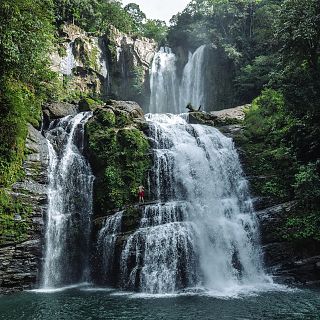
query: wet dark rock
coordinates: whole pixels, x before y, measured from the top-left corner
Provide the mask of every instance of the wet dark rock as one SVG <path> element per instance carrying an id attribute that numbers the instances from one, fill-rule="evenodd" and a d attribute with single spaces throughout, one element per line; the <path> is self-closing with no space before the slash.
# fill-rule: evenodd
<path id="1" fill-rule="evenodd" d="M 261 241 L 263 246 L 265 263 L 268 270 L 282 281 L 289 283 L 311 284 L 320 281 L 320 251 L 319 242 L 312 240 L 287 240 L 283 238 L 279 229 L 287 217 L 291 215 L 296 209 L 297 203 L 294 201 L 289 202 L 273 206 L 257 212 L 257 217 L 260 221 Z"/>
<path id="2" fill-rule="evenodd" d="M 238 136 L 238 135 L 242 133 L 243 127 L 242 125 L 238 124 L 230 124 L 232 125 L 227 125 L 219 126 L 219 130 L 225 135 L 230 138 L 234 138 Z"/>
<path id="3" fill-rule="evenodd" d="M 49 160 L 48 147 L 45 138 L 33 127 L 29 125 L 28 135 L 26 143 L 26 158 L 23 165 L 25 171 L 25 175 L 24 179 L 15 183 L 12 189 L 11 195 L 18 200 L 30 208 L 29 218 L 31 222 L 28 229 L 27 240 L 20 243 L 9 242 L 0 247 L 0 294 L 32 288 L 36 284 L 42 253 L 42 246 L 44 227 L 44 215 L 46 211 L 47 199 L 47 185 L 48 181 L 47 174 L 47 169 Z M 18 224 L 24 221 L 17 221 Z"/>

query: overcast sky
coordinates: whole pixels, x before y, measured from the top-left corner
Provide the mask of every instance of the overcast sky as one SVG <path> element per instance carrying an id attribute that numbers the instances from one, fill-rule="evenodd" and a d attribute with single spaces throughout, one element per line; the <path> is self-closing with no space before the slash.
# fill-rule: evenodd
<path id="1" fill-rule="evenodd" d="M 181 11 L 186 7 L 190 0 L 122 0 L 123 4 L 125 5 L 129 3 L 135 3 L 139 5 L 141 10 L 146 14 L 147 18 L 158 19 L 166 21 L 168 23 L 172 16 Z"/>

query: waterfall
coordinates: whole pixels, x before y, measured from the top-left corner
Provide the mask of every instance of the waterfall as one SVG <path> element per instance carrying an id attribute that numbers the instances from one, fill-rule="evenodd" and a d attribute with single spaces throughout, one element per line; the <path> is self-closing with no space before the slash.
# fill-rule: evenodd
<path id="1" fill-rule="evenodd" d="M 187 63 L 183 71 L 182 81 L 180 88 L 180 103 L 181 111 L 189 103 L 198 108 L 201 104 L 204 108 L 205 100 L 205 79 L 204 75 L 205 71 L 205 52 L 206 46 L 202 45 L 193 54 L 189 53 L 189 58 Z"/>
<path id="2" fill-rule="evenodd" d="M 98 56 L 98 64 L 100 65 L 100 69 L 99 71 L 103 78 L 103 93 L 105 97 L 108 96 L 110 87 L 110 77 L 107 59 L 106 46 L 104 39 L 100 38 L 98 40 L 98 44 L 100 53 Z"/>
<path id="3" fill-rule="evenodd" d="M 72 75 L 72 71 L 75 66 L 75 59 L 73 53 L 73 42 L 70 42 L 67 47 L 66 52 L 66 56 L 62 59 L 60 69 L 61 67 L 61 73 L 65 75 Z"/>
<path id="4" fill-rule="evenodd" d="M 143 212 L 139 228 L 128 237 L 121 254 L 120 261 L 121 286 L 126 289 L 142 291 L 148 293 L 171 293 L 188 288 L 201 288 L 220 294 L 240 291 L 245 288 L 266 284 L 272 281 L 264 273 L 262 265 L 258 237 L 258 230 L 248 190 L 248 184 L 244 176 L 232 139 L 225 137 L 216 128 L 200 125 L 189 125 L 183 116 L 164 114 L 146 115 L 150 127 L 149 137 L 153 145 L 154 168 L 152 168 L 151 189 L 155 189 L 153 194 L 158 196 L 159 203 L 146 205 Z M 159 164 L 166 162 L 165 166 Z"/>
<path id="5" fill-rule="evenodd" d="M 184 68 L 181 81 L 177 75 L 176 64 L 176 57 L 170 48 L 160 48 L 159 52 L 155 55 L 150 72 L 150 88 L 151 92 L 149 110 L 150 113 L 180 113 L 185 112 L 187 104 L 190 102 L 193 106 L 198 107 L 202 105 L 202 110 L 204 109 L 206 101 L 205 96 L 205 58 L 206 46 L 202 44 L 193 54 L 189 52 L 189 58 L 187 63 Z"/>
<path id="6" fill-rule="evenodd" d="M 107 60 L 106 45 L 105 41 L 101 38 L 99 38 L 98 41 L 99 52 L 98 63 L 100 66 L 100 73 L 107 82 L 109 82 L 109 73 Z"/>
<path id="7" fill-rule="evenodd" d="M 121 226 L 123 211 L 121 211 L 107 218 L 102 229 L 100 231 L 98 235 L 98 252 L 102 252 L 102 264 L 103 280 L 108 283 L 112 282 L 111 275 L 112 277 L 112 272 L 114 261 L 114 256 L 117 237 L 121 230 Z"/>
<path id="8" fill-rule="evenodd" d="M 84 139 L 84 125 L 91 116 L 91 112 L 85 112 L 70 116 L 52 122 L 45 134 L 48 142 L 49 150 L 49 175 L 48 208 L 46 220 L 45 247 L 45 260 L 43 269 L 42 288 L 53 288 L 86 280 L 88 276 L 88 267 L 90 224 L 92 209 L 92 194 L 93 176 L 89 165 L 83 155 Z"/>
<path id="9" fill-rule="evenodd" d="M 180 111 L 179 107 L 178 86 L 178 82 L 176 74 L 176 67 L 175 65 L 176 59 L 175 55 L 171 52 L 171 48 L 161 48 L 159 52 L 154 57 L 150 74 L 150 87 L 151 91 L 149 111 L 153 113 L 157 112 L 162 113 L 170 112 L 175 113 L 179 113 Z"/>

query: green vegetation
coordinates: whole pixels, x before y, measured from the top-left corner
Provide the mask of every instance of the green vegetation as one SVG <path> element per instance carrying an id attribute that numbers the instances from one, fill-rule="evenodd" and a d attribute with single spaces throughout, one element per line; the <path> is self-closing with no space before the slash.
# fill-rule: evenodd
<path id="1" fill-rule="evenodd" d="M 22 164 L 24 157 L 28 122 L 37 127 L 41 118 L 41 104 L 46 98 L 50 89 L 50 84 L 55 75 L 49 71 L 47 55 L 51 47 L 54 31 L 52 24 L 53 16 L 53 3 L 49 0 L 42 1 L 38 0 L 33 1 L 25 0 L 2 0 L 0 4 L 0 61 L 0 111 L 1 115 L 0 122 L 0 189 L 0 233 L 3 237 L 0 242 L 6 241 L 9 237 L 12 241 L 20 241 L 27 238 L 29 207 L 10 196 L 10 186 L 23 175 Z M 15 219 L 15 214 L 19 214 L 23 218 L 18 223 Z"/>
<path id="2" fill-rule="evenodd" d="M 76 0 L 54 0 L 55 6 L 55 21 L 58 26 L 66 22 L 76 24 L 86 31 L 97 34 L 106 33 L 111 25 L 123 32 L 136 36 L 143 36 L 155 39 L 157 41 L 162 41 L 166 38 L 167 30 L 167 26 L 163 21 L 147 19 L 145 14 L 143 13 L 138 5 L 134 3 L 130 3 L 123 8 L 121 1 L 89 0 L 84 0 L 80 1 Z"/>
<path id="3" fill-rule="evenodd" d="M 173 17 L 171 21 L 172 25 L 169 30 L 168 39 L 171 46 L 179 46 L 194 49 L 205 43 L 208 44 L 212 43 L 216 46 L 218 55 L 220 56 L 221 61 L 228 60 L 233 77 L 236 102 L 240 104 L 248 103 L 259 94 L 264 86 L 269 80 L 268 75 L 276 67 L 277 59 L 272 57 L 272 53 L 278 49 L 273 37 L 274 33 L 272 27 L 278 16 L 282 0 L 193 0 L 182 13 L 180 13 Z"/>
<path id="4" fill-rule="evenodd" d="M 27 122 L 37 126 L 40 119 L 41 103 L 46 95 L 49 83 L 54 76 L 47 68 L 47 57 L 45 53 L 50 48 L 53 32 L 52 23 L 52 1 L 16 1 L 2 1 L 0 5 L 0 13 L 2 18 L 0 24 L 0 99 L 1 117 L 0 121 L 1 127 L 0 138 L 1 142 L 0 151 L 0 186 L 9 186 L 19 174 L 24 153 L 24 144 L 27 132 Z"/>
<path id="5" fill-rule="evenodd" d="M 0 190 L 0 245 L 4 243 L 8 243 L 26 240 L 28 236 L 28 230 L 30 227 L 30 222 L 28 218 L 31 209 L 23 203 L 19 202 L 10 195 L 4 190 Z M 20 219 L 17 219 L 16 215 L 18 215 Z"/>
<path id="6" fill-rule="evenodd" d="M 274 203 L 290 200 L 298 200 L 298 210 L 282 225 L 283 237 L 287 239 L 319 239 L 320 175 L 320 1 L 313 0 L 192 0 L 185 10 L 172 19 L 172 25 L 169 30 L 163 21 L 149 20 L 136 4 L 129 4 L 123 8 L 121 1 L 89 0 L 1 0 L 0 5 L 0 128 L 0 188 L 1 232 L 20 239 L 24 238 L 27 228 L 23 223 L 16 226 L 13 215 L 22 212 L 23 220 L 27 221 L 28 210 L 10 197 L 10 186 L 23 175 L 22 164 L 25 154 L 25 144 L 28 122 L 38 127 L 41 116 L 41 106 L 45 101 L 59 99 L 82 99 L 84 94 L 71 88 L 71 79 L 65 76 L 62 83 L 48 67 L 48 53 L 58 41 L 54 38 L 63 23 L 75 23 L 88 32 L 95 34 L 107 33 L 111 25 L 133 36 L 145 36 L 175 47 L 181 46 L 189 50 L 206 43 L 213 43 L 217 48 L 216 53 L 230 74 L 237 103 L 253 103 L 246 115 L 244 134 L 238 142 L 247 154 L 246 161 L 251 174 L 253 192 L 257 195 L 268 197 Z M 143 182 L 149 166 L 148 143 L 142 132 L 136 128 L 131 118 L 126 113 L 98 108 L 92 121 L 88 124 L 89 148 L 101 188 L 96 190 L 95 202 L 100 204 L 103 211 L 122 206 L 129 201 L 135 202 L 137 186 Z M 131 70 L 128 92 L 134 96 L 143 97 L 144 89 L 142 81 L 143 71 L 140 67 Z M 85 67 L 94 67 L 97 62 L 96 51 L 89 56 L 84 56 Z M 88 98 L 83 101 L 83 108 L 97 108 L 98 103 Z M 59 54 L 65 55 L 65 48 L 59 47 Z M 115 50 L 109 42 L 110 52 L 115 55 Z M 75 44 L 80 47 L 85 45 L 79 42 Z M 64 88 L 69 88 L 71 92 L 66 93 Z"/>
<path id="7" fill-rule="evenodd" d="M 129 203 L 133 203 L 137 201 L 137 187 L 145 182 L 146 174 L 150 164 L 150 160 L 148 154 L 149 148 L 149 144 L 144 134 L 138 129 L 134 125 L 133 121 L 127 112 L 104 108 L 100 108 L 95 111 L 94 118 L 87 124 L 88 146 L 91 160 L 96 176 L 94 195 L 94 200 L 96 212 L 103 214 L 107 211 L 115 208 L 119 208 Z"/>

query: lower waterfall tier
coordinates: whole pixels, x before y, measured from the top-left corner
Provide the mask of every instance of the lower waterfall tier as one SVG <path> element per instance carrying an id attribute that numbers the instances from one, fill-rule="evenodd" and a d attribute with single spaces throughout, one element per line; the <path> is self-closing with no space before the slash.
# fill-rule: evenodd
<path id="1" fill-rule="evenodd" d="M 95 280 L 101 284 L 116 286 L 123 289 L 149 293 L 171 293 L 192 288 L 200 288 L 222 293 L 250 286 L 266 285 L 272 282 L 263 270 L 257 222 L 254 215 L 246 181 L 232 140 L 224 136 L 216 129 L 208 126 L 188 124 L 184 115 L 149 115 L 145 116 L 148 123 L 147 134 L 153 149 L 152 156 L 153 167 L 150 169 L 148 191 L 154 202 L 145 205 L 135 206 L 105 218 L 101 230 L 98 235 L 96 260 Z M 128 223 L 130 219 L 135 221 L 128 229 Z"/>

